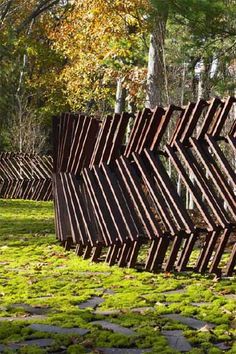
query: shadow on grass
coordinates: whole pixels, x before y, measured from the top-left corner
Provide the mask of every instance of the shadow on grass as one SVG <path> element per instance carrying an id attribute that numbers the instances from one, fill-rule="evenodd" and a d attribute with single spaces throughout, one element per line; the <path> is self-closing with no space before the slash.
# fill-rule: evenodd
<path id="1" fill-rule="evenodd" d="M 47 225 L 45 225 L 45 219 L 39 220 L 29 220 L 31 219 L 25 220 L 26 219 L 18 220 L 12 220 L 12 221 L 9 226 L 9 220 L 3 223 L 0 217 L 1 232 L 2 236 L 10 237 L 14 236 L 19 237 L 19 235 L 30 234 L 38 234 L 42 235 L 47 234 L 53 234 L 54 232 L 54 228 L 53 219 L 49 220 Z"/>
<path id="2" fill-rule="evenodd" d="M 45 209 L 47 211 L 50 209 L 48 208 L 52 208 L 52 202 L 48 202 L 38 201 L 37 202 L 29 200 L 8 199 L 0 199 L 0 208 L 10 208 L 13 213 L 15 210 L 19 211 L 25 211 L 29 212 L 33 209 L 37 210 L 41 210 L 41 211 Z"/>
<path id="3" fill-rule="evenodd" d="M 54 222 L 53 207 L 52 202 L 41 202 L 18 200 L 4 200 L 0 199 L 0 223 L 1 237 L 0 242 L 7 240 L 10 241 L 19 240 L 19 237 L 26 235 L 32 235 L 30 236 L 41 235 L 54 234 Z"/>

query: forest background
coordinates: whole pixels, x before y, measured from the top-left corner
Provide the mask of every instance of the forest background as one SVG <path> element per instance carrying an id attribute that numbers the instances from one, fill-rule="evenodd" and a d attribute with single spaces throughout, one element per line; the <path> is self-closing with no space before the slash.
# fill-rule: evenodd
<path id="1" fill-rule="evenodd" d="M 51 117 L 65 111 L 80 111 L 100 117 L 110 113 L 125 110 L 134 112 L 145 107 L 153 108 L 157 105 L 165 106 L 171 103 L 184 106 L 189 100 L 219 96 L 235 95 L 236 89 L 236 0 L 230 0 L 50 0 L 0 0 L 0 151 L 41 152 L 46 153 L 50 151 Z"/>

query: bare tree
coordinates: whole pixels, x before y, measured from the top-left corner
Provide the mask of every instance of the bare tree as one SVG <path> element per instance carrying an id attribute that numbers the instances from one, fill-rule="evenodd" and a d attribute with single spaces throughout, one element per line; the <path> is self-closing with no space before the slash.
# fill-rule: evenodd
<path id="1" fill-rule="evenodd" d="M 42 128 L 41 122 L 41 116 L 35 113 L 29 103 L 29 98 L 23 95 L 16 95 L 17 104 L 13 118 L 11 129 L 11 142 L 12 148 L 16 151 L 30 153 L 37 153 L 41 152 L 45 143 L 45 135 Z"/>

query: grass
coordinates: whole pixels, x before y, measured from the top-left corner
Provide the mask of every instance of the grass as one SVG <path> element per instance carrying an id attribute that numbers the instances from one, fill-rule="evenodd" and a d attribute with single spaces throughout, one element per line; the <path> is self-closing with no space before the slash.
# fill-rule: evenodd
<path id="1" fill-rule="evenodd" d="M 235 292 L 235 284 L 232 278 L 216 281 L 213 276 L 188 273 L 178 274 L 172 273 L 152 274 L 135 270 L 110 267 L 103 263 L 95 264 L 81 259 L 72 252 L 66 252 L 58 243 L 55 238 L 53 220 L 53 205 L 49 202 L 38 202 L 15 200 L 0 200 L 0 317 L 13 317 L 17 319 L 10 322 L 0 321 L 0 344 L 8 344 L 34 338 L 55 338 L 55 344 L 50 352 L 85 353 L 96 353 L 96 347 L 151 348 L 151 353 L 179 353 L 169 346 L 161 331 L 171 329 L 182 329 L 186 337 L 193 347 L 190 353 L 224 353 L 215 344 L 224 341 L 230 348 L 227 353 L 236 353 L 234 342 L 235 330 L 235 302 L 223 295 Z M 80 327 L 90 329 L 89 333 L 82 337 L 34 332 L 28 327 L 29 321 L 21 320 L 28 313 L 19 305 L 23 303 L 47 308 L 47 317 L 36 322 L 65 327 Z M 213 330 L 199 331 L 193 330 L 178 322 L 166 319 L 160 316 L 168 313 L 177 313 L 211 322 L 216 325 Z M 77 305 L 95 295 L 102 296 L 105 300 L 98 309 L 119 309 L 121 313 L 108 316 L 96 315 L 89 309 L 80 309 Z M 138 335 L 129 337 L 111 332 L 90 324 L 92 320 L 104 319 L 135 330 Z M 34 347 L 26 347 L 19 350 L 20 353 L 45 353 L 45 350 Z M 143 313 L 135 313 L 131 310 L 138 307 L 153 307 L 153 311 L 147 311 Z M 184 288 L 185 292 L 177 294 L 163 294 L 164 291 L 177 289 Z M 193 306 L 192 302 L 204 302 L 208 303 L 200 307 Z M 114 294 L 103 294 L 103 289 L 113 290 Z M 168 307 L 164 302 L 172 302 Z"/>

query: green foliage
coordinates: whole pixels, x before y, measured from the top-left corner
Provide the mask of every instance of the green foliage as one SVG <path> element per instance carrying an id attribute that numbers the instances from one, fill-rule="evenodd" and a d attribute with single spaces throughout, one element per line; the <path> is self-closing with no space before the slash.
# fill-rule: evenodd
<path id="1" fill-rule="evenodd" d="M 83 354 L 84 352 L 84 347 L 78 344 L 73 344 L 75 345 L 70 345 L 67 349 L 67 353 L 70 354 Z"/>
<path id="2" fill-rule="evenodd" d="M 5 16 L 0 25 L 0 61 L 1 65 L 0 82 L 0 131 L 1 149 L 19 151 L 19 133 L 23 139 L 23 151 L 32 152 L 34 143 L 32 135 L 32 131 L 37 129 L 42 135 L 49 135 L 50 125 L 50 119 L 52 114 L 57 114 L 66 108 L 65 102 L 63 99 L 63 86 L 56 85 L 57 77 L 64 64 L 64 58 L 57 54 L 50 44 L 46 32 L 46 23 L 48 22 L 47 11 L 42 11 L 42 16 L 40 21 L 35 20 L 30 23 L 24 21 L 32 16 L 34 20 L 34 7 L 40 4 L 34 0 L 26 1 L 16 1 L 10 3 L 9 11 L 4 14 L 4 3 L 0 8 L 0 17 Z M 29 144 L 25 141 L 27 133 L 27 126 L 30 126 L 31 132 Z M 21 30 L 17 29 L 25 23 Z M 45 145 L 40 149 L 47 149 Z M 51 2 L 49 0 L 45 4 Z"/>
<path id="3" fill-rule="evenodd" d="M 19 350 L 19 353 L 22 354 L 43 354 L 47 353 L 47 351 L 36 346 L 27 346 L 29 347 L 24 347 Z"/>
<path id="4" fill-rule="evenodd" d="M 47 7 L 31 23 L 30 16 L 42 2 L 34 0 L 16 0 L 11 3 L 10 9 L 4 16 L 5 2 L 0 6 L 0 17 L 3 16 L 0 26 L 0 150 L 19 150 L 19 135 L 23 136 L 23 150 L 31 153 L 35 145 L 39 151 L 49 151 L 50 122 L 51 116 L 66 111 L 73 110 L 102 115 L 112 112 L 115 101 L 116 85 L 118 78 L 122 78 L 127 94 L 126 103 L 135 104 L 137 108 L 143 108 L 146 97 L 146 81 L 148 61 L 149 37 L 154 28 L 164 22 L 163 49 L 164 73 L 159 72 L 158 76 L 165 78 L 165 101 L 183 104 L 196 97 L 196 65 L 201 62 L 205 68 L 201 78 L 203 82 L 204 98 L 217 95 L 225 96 L 235 91 L 235 36 L 236 32 L 235 19 L 236 1 L 220 0 L 131 0 L 123 3 L 119 0 L 107 1 L 78 1 L 64 6 L 60 1 L 45 1 L 55 5 Z M 213 75 L 211 70 L 214 63 L 216 66 Z M 28 132 L 36 131 L 36 137 Z M 32 139 L 27 143 L 27 135 Z M 41 143 L 44 137 L 46 142 Z"/>
<path id="5" fill-rule="evenodd" d="M 235 36 L 236 32 L 235 17 L 236 5 L 235 1 L 217 0 L 168 0 L 164 1 L 160 0 L 151 0 L 152 3 L 156 10 L 157 14 L 163 16 L 163 5 L 168 9 L 168 19 L 166 31 L 165 48 L 165 52 L 167 67 L 167 77 L 169 94 L 174 102 L 178 102 L 180 99 L 181 86 L 183 91 L 184 103 L 196 95 L 194 83 L 199 80 L 195 75 L 195 68 L 197 64 L 201 62 L 204 67 L 201 77 L 203 85 L 203 95 L 205 99 L 211 96 L 232 94 L 235 89 Z M 214 62 L 215 68 L 212 70 Z M 185 78 L 183 82 L 183 74 Z"/>

